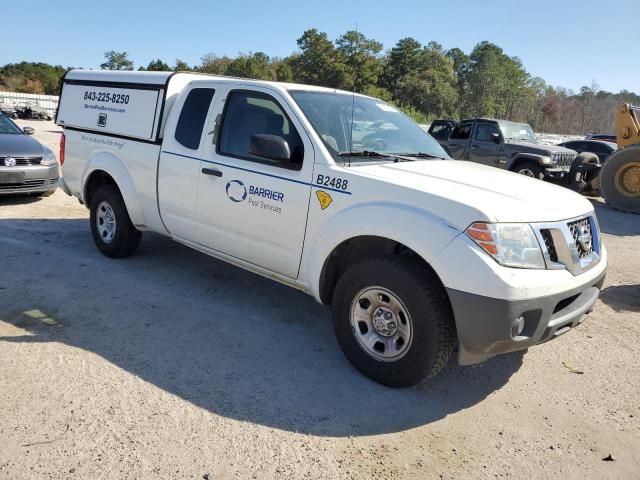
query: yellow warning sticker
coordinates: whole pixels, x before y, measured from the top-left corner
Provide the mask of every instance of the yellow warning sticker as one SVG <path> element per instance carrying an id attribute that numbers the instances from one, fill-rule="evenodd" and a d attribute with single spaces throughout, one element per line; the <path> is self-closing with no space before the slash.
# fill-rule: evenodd
<path id="1" fill-rule="evenodd" d="M 320 191 L 316 191 L 316 194 L 320 204 L 321 208 L 321 210 L 324 210 L 329 207 L 329 206 L 332 202 L 332 197 L 327 193 L 323 191 L 319 190 Z"/>

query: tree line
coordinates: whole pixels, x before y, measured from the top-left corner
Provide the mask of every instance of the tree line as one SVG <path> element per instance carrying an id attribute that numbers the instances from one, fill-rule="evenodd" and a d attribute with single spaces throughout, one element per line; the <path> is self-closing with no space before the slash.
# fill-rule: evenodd
<path id="1" fill-rule="evenodd" d="M 626 90 L 616 93 L 602 91 L 595 82 L 577 92 L 547 84 L 541 77 L 531 77 L 518 57 L 508 55 L 498 46 L 488 41 L 480 42 L 468 54 L 456 47 L 446 51 L 438 42 L 430 42 L 425 45 L 410 37 L 399 40 L 391 49 L 384 51 L 381 43 L 356 31 L 349 31 L 332 41 L 327 34 L 316 29 L 308 29 L 297 40 L 298 51 L 284 58 L 272 57 L 262 52 L 251 52 L 232 57 L 210 53 L 203 56 L 199 65 L 189 65 L 178 58 L 171 66 L 158 57 L 137 70 L 162 71 L 190 71 L 255 79 L 312 84 L 354 91 L 381 98 L 396 105 L 421 124 L 437 118 L 459 119 L 480 116 L 527 122 L 537 131 L 570 134 L 613 131 L 617 104 L 622 101 L 640 105 L 640 95 Z M 0 88 L 36 93 L 58 93 L 60 76 L 66 71 L 63 67 L 23 62 L 19 64 L 10 64 L 0 68 Z M 108 51 L 100 68 L 112 70 L 133 70 L 135 66 L 126 52 Z"/>

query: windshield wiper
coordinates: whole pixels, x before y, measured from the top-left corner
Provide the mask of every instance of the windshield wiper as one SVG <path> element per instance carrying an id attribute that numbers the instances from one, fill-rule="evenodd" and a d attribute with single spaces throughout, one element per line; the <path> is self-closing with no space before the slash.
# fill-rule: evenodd
<path id="1" fill-rule="evenodd" d="M 401 158 L 401 157 L 418 158 L 436 158 L 441 160 L 445 160 L 445 157 L 442 157 L 434 154 L 423 152 L 417 152 L 413 153 L 408 153 L 394 154 L 396 155 Z"/>
<path id="2" fill-rule="evenodd" d="M 366 150 L 362 151 L 341 152 L 337 154 L 340 156 L 365 157 L 384 157 L 386 158 L 391 157 L 395 157 L 395 155 L 388 154 L 372 151 Z"/>

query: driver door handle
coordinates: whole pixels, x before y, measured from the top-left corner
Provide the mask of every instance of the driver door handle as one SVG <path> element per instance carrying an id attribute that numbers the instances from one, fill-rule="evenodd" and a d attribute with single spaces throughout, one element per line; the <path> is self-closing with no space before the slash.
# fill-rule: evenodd
<path id="1" fill-rule="evenodd" d="M 222 177 L 224 175 L 223 174 L 220 170 L 207 168 L 202 168 L 201 172 L 206 175 L 209 175 L 218 177 Z"/>
<path id="2" fill-rule="evenodd" d="M 472 143 L 471 148 L 479 148 L 479 145 L 475 144 L 473 144 Z"/>

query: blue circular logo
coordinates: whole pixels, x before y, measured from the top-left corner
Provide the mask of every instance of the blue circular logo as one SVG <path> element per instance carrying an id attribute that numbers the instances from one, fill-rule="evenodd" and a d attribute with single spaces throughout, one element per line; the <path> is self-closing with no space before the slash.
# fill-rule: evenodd
<path id="1" fill-rule="evenodd" d="M 232 201 L 236 202 L 240 202 L 244 201 L 247 197 L 247 190 L 244 184 L 239 180 L 232 180 L 227 183 L 226 188 L 226 194 Z"/>

